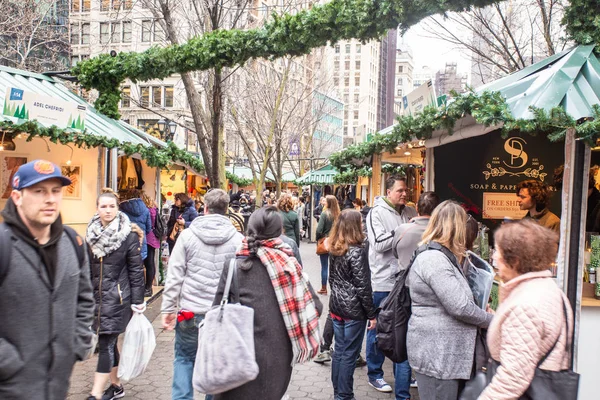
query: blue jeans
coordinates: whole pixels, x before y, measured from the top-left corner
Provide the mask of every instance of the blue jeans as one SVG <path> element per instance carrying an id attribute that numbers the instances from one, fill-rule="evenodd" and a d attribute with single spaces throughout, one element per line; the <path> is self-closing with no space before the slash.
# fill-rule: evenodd
<path id="1" fill-rule="evenodd" d="M 197 315 L 192 319 L 176 323 L 175 333 L 175 351 L 174 370 L 172 388 L 172 400 L 194 400 L 194 390 L 192 384 L 192 378 L 198 344 L 198 325 L 204 319 L 204 315 Z M 207 400 L 212 399 L 212 396 L 206 396 Z"/>
<path id="2" fill-rule="evenodd" d="M 328 264 L 329 254 L 324 254 L 319 256 L 320 257 L 321 269 L 321 274 L 322 286 L 326 286 L 328 281 Z"/>
<path id="3" fill-rule="evenodd" d="M 361 349 L 363 339 L 366 326 L 366 321 L 358 321 L 354 320 L 346 321 L 340 321 L 332 318 L 333 323 L 335 342 L 332 363 L 332 382 L 334 390 L 334 400 L 349 400 L 354 399 L 353 388 L 353 376 L 356 365 L 356 361 Z"/>
<path id="4" fill-rule="evenodd" d="M 368 370 L 368 377 L 370 381 L 383 378 L 383 371 L 382 367 L 386 356 L 381 352 L 377 346 L 375 329 L 367 331 L 366 358 Z M 395 382 L 395 396 L 396 400 L 403 400 L 410 399 L 410 392 L 411 368 L 408 361 L 400 363 L 394 363 L 393 366 Z M 381 303 L 389 294 L 389 292 L 373 292 L 373 300 L 375 308 L 379 307 Z"/>

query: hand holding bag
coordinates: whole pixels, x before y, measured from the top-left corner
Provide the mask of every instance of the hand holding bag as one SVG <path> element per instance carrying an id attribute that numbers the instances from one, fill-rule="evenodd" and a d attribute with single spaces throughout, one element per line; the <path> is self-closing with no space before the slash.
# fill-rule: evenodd
<path id="1" fill-rule="evenodd" d="M 198 346 L 193 375 L 193 387 L 201 393 L 210 394 L 218 394 L 238 387 L 256 378 L 259 372 L 258 364 L 256 362 L 254 342 L 254 310 L 249 307 L 229 302 L 229 295 L 232 281 L 237 272 L 236 260 L 232 259 L 230 263 L 224 292 L 220 305 L 212 308 L 206 315 L 199 328 L 198 339 Z"/>

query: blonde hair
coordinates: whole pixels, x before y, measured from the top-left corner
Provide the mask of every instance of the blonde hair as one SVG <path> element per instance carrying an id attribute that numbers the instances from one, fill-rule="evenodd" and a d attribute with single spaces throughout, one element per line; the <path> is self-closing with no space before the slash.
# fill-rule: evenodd
<path id="1" fill-rule="evenodd" d="M 340 214 L 340 210 L 338 202 L 336 197 L 332 195 L 328 195 L 324 198 L 326 199 L 326 203 L 323 209 L 323 212 L 327 211 L 329 214 L 331 219 L 334 221 L 338 218 Z"/>
<path id="2" fill-rule="evenodd" d="M 419 245 L 425 244 L 434 241 L 448 248 L 458 259 L 461 264 L 466 254 L 466 213 L 462 207 L 454 201 L 446 200 L 434 209 L 427 227 L 422 236 L 422 239 Z"/>

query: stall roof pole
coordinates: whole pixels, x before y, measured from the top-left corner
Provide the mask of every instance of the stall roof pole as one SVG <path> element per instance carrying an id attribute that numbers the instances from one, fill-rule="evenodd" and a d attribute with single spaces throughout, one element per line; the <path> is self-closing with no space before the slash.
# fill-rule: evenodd
<path id="1" fill-rule="evenodd" d="M 575 129 L 568 129 L 565 144 L 565 159 L 563 179 L 563 206 L 561 218 L 561 240 L 558 258 L 558 280 L 570 301 L 574 317 L 574 332 L 571 357 L 574 365 L 576 365 L 576 359 L 579 331 L 579 320 L 581 304 L 585 239 L 585 226 L 587 207 L 587 200 L 588 178 L 590 162 L 590 149 L 584 142 L 575 138 Z"/>

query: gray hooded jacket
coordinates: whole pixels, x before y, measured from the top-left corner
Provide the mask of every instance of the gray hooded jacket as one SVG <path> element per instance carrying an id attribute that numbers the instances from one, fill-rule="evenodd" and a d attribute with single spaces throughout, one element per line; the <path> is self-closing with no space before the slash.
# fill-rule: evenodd
<path id="1" fill-rule="evenodd" d="M 243 237 L 234 227 L 230 220 L 224 215 L 210 214 L 195 219 L 180 235 L 170 256 L 165 287 L 163 292 L 162 313 L 173 313 L 181 309 L 204 315 L 212 306 L 225 260 L 233 257 L 236 251 L 240 248 Z"/>
<path id="2" fill-rule="evenodd" d="M 377 197 L 372 208 L 367 217 L 367 235 L 369 242 L 369 249 L 368 256 L 371 273 L 372 288 L 374 292 L 390 292 L 394 286 L 396 275 L 398 271 L 398 264 L 393 252 L 393 244 L 395 231 L 401 224 L 406 223 L 412 218 L 417 216 L 417 212 L 413 207 L 405 206 L 400 214 L 386 202 L 383 197 Z"/>

